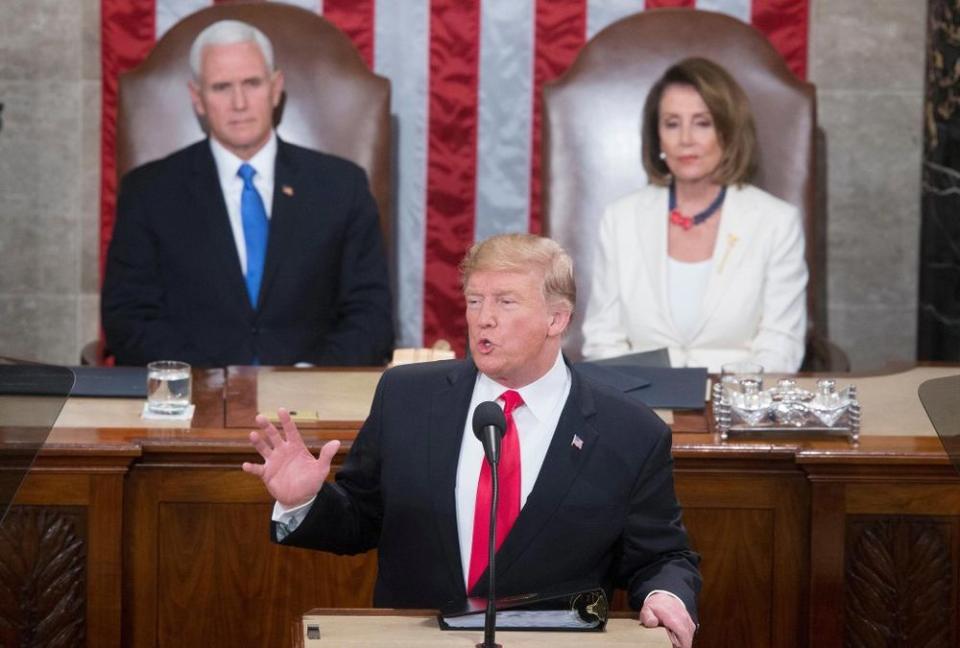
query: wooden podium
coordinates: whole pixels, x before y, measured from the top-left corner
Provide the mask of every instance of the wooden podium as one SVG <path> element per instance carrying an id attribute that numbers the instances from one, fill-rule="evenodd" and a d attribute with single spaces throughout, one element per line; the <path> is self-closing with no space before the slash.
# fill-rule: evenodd
<path id="1" fill-rule="evenodd" d="M 483 641 L 483 631 L 440 631 L 434 612 L 423 610 L 357 610 L 313 609 L 303 616 L 300 648 L 429 648 L 433 647 L 456 648 L 472 648 Z M 586 648 L 599 647 L 670 648 L 671 644 L 664 628 L 644 628 L 633 615 L 629 618 L 610 618 L 604 632 L 553 632 L 497 631 L 497 642 L 505 648 Z"/>

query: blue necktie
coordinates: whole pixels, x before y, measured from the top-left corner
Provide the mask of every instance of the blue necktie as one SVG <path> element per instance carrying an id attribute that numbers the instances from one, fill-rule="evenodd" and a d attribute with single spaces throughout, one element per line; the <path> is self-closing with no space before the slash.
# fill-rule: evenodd
<path id="1" fill-rule="evenodd" d="M 262 279 L 267 245 L 269 225 L 265 208 L 263 201 L 252 180 L 257 171 L 247 163 L 243 163 L 236 174 L 244 181 L 241 197 L 241 214 L 247 258 L 246 283 L 249 298 L 252 306 L 256 309 Z"/>

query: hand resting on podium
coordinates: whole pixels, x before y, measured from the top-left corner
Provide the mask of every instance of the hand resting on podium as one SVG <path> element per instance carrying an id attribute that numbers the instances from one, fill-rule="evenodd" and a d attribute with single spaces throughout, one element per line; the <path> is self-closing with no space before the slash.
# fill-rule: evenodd
<path id="1" fill-rule="evenodd" d="M 668 592 L 654 591 L 645 600 L 639 614 L 639 620 L 645 627 L 652 628 L 660 626 L 664 626 L 674 648 L 688 648 L 692 646 L 693 638 L 696 630 L 696 626 L 681 600 Z"/>

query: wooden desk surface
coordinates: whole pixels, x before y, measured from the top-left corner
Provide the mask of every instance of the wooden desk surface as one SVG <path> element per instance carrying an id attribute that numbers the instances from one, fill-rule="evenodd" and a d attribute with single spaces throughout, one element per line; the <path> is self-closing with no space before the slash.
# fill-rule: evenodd
<path id="1" fill-rule="evenodd" d="M 359 615 L 330 610 L 311 610 L 304 618 L 304 648 L 408 648 L 453 647 L 472 648 L 483 641 L 483 631 L 443 631 L 439 629 L 436 618 L 430 614 L 411 615 L 399 613 L 360 611 Z M 614 618 L 609 620 L 605 632 L 525 632 L 497 631 L 497 642 L 508 648 L 587 648 L 594 647 L 669 648 L 671 645 L 664 628 L 645 629 L 636 619 Z M 309 625 L 317 625 L 320 631 L 320 639 L 307 639 L 306 630 Z"/>
<path id="2" fill-rule="evenodd" d="M 299 412 L 298 425 L 312 450 L 335 438 L 343 441 L 341 455 L 346 453 L 368 410 L 381 369 L 303 369 L 272 367 L 231 367 L 226 370 L 194 370 L 194 396 L 197 410 L 191 423 L 142 421 L 139 416 L 141 401 L 134 399 L 69 399 L 45 447 L 44 454 L 115 452 L 210 453 L 216 455 L 253 455 L 247 437 L 258 411 L 270 411 L 283 404 Z M 788 458 L 804 464 L 831 462 L 892 463 L 902 462 L 949 463 L 916 397 L 916 386 L 924 380 L 958 373 L 956 367 L 918 367 L 907 371 L 884 375 L 842 377 L 838 384 L 856 383 L 865 404 L 861 442 L 855 447 L 842 438 L 782 436 L 736 437 L 724 442 L 712 433 L 708 404 L 704 410 L 675 411 L 672 424 L 674 456 L 679 459 L 709 456 L 725 461 L 748 457 Z"/>
<path id="3" fill-rule="evenodd" d="M 144 420 L 141 416 L 144 400 L 136 398 L 70 398 L 65 402 L 54 428 L 121 428 L 164 429 L 217 428 L 224 427 L 224 392 L 225 372 L 221 369 L 193 369 L 192 398 L 196 408 L 191 421 L 173 420 Z"/>
<path id="4" fill-rule="evenodd" d="M 280 406 L 297 412 L 296 420 L 300 429 L 345 430 L 357 431 L 368 414 L 376 386 L 382 371 L 362 368 L 334 369 L 275 367 L 229 367 L 226 372 L 226 404 L 225 427 L 249 428 L 255 415 L 261 412 L 271 417 Z M 676 430 L 693 433 L 707 433 L 707 429 L 702 410 L 667 412 L 668 423 Z"/>

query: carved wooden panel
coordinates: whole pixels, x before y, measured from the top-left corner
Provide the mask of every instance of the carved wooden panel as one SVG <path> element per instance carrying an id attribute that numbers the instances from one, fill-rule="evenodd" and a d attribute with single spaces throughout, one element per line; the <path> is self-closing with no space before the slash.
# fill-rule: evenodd
<path id="1" fill-rule="evenodd" d="M 83 512 L 79 509 L 24 506 L 11 509 L 0 529 L 0 645 L 13 648 L 59 648 L 85 645 L 86 544 Z"/>
<path id="2" fill-rule="evenodd" d="M 956 647 L 957 571 L 955 549 L 957 542 L 957 520 L 943 518 L 894 516 L 850 516 L 847 522 L 844 607 L 846 636 L 844 645 L 853 648 L 942 648 Z"/>
<path id="3" fill-rule="evenodd" d="M 269 522 L 272 504 L 236 503 L 167 502 L 160 504 L 157 528 L 158 540 L 158 646 L 292 646 L 291 623 L 309 609 L 316 607 L 367 607 L 371 605 L 376 568 L 375 553 L 344 557 L 320 552 L 278 546 L 268 542 Z"/>

